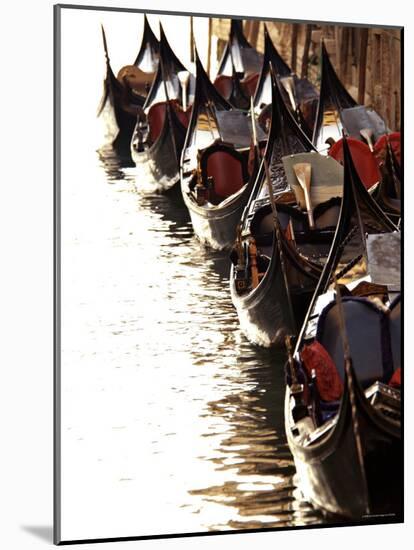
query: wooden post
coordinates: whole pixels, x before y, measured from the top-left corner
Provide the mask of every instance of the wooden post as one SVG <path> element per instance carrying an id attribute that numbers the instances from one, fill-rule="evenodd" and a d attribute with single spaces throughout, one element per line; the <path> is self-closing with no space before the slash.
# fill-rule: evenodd
<path id="1" fill-rule="evenodd" d="M 292 24 L 291 46 L 291 68 L 293 73 L 296 73 L 297 59 L 297 44 L 298 32 L 298 28 L 297 24 Z"/>
<path id="2" fill-rule="evenodd" d="M 251 41 L 250 37 L 251 29 L 251 28 L 253 21 L 249 19 L 244 22 L 243 32 L 249 42 Z M 243 23 L 242 24 L 243 26 Z"/>
<path id="3" fill-rule="evenodd" d="M 194 63 L 195 58 L 194 57 L 194 48 L 195 44 L 194 39 L 193 20 L 193 16 L 190 16 L 190 59 L 191 63 Z"/>
<path id="4" fill-rule="evenodd" d="M 392 58 L 391 45 L 392 45 L 390 33 L 387 31 L 383 31 L 382 50 L 381 62 L 382 64 L 381 76 L 382 88 L 382 96 L 385 100 L 385 104 L 383 108 L 380 112 L 384 114 L 387 122 L 390 124 L 391 114 L 391 99 L 393 87 L 393 83 L 391 77 L 391 66 L 396 60 Z"/>
<path id="5" fill-rule="evenodd" d="M 208 19 L 208 38 L 207 59 L 207 73 L 209 77 L 210 79 L 211 77 L 211 51 L 212 31 L 212 19 L 210 16 Z"/>
<path id="6" fill-rule="evenodd" d="M 306 25 L 305 34 L 305 40 L 302 61 L 301 74 L 301 78 L 307 78 L 308 74 L 309 51 L 310 47 L 312 31 L 312 24 L 308 24 Z"/>
<path id="7" fill-rule="evenodd" d="M 340 73 L 340 77 L 345 86 L 347 83 L 347 64 L 348 60 L 349 40 L 350 29 L 344 26 L 342 33 L 342 38 L 341 45 L 339 53 L 337 60 L 337 67 L 339 67 Z"/>
<path id="8" fill-rule="evenodd" d="M 251 22 L 250 33 L 250 37 L 249 41 L 251 45 L 255 48 L 257 47 L 257 43 L 259 32 L 260 25 L 260 21 L 258 20 L 252 20 Z"/>
<path id="9" fill-rule="evenodd" d="M 363 27 L 360 31 L 360 45 L 359 52 L 360 50 L 359 61 L 359 65 L 358 88 L 358 103 L 362 105 L 365 103 L 365 95 L 366 73 L 367 52 L 368 40 L 368 29 Z"/>

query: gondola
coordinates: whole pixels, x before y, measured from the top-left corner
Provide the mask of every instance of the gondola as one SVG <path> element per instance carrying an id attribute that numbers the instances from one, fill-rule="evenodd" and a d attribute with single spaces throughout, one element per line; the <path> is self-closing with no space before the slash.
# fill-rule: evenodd
<path id="1" fill-rule="evenodd" d="M 313 133 L 312 142 L 319 152 L 326 153 L 331 145 L 342 137 L 343 129 L 351 137 L 362 140 L 367 140 L 370 145 L 387 131 L 384 121 L 375 111 L 357 103 L 347 91 L 334 70 L 324 43 L 321 41 L 321 79 L 319 99 Z"/>
<path id="2" fill-rule="evenodd" d="M 400 286 L 398 263 L 399 234 L 374 201 L 361 203 L 361 198 L 367 195 L 353 164 L 346 140 L 344 146 L 344 191 L 339 222 L 327 261 L 318 284 L 293 353 L 287 337 L 289 360 L 286 366 L 285 430 L 299 478 L 299 485 L 307 499 L 316 506 L 332 514 L 354 521 L 402 521 L 403 455 L 400 418 L 401 315 Z"/>
<path id="3" fill-rule="evenodd" d="M 145 117 L 138 117 L 131 142 L 131 153 L 140 177 L 139 189 L 149 192 L 164 192 L 172 189 L 179 180 L 179 161 L 187 130 L 195 88 L 195 80 L 176 56 L 171 48 L 160 24 L 160 48 L 158 69 L 144 106 Z M 179 80 L 184 77 L 184 84 Z"/>
<path id="4" fill-rule="evenodd" d="M 306 135 L 311 139 L 311 131 L 313 127 L 315 115 L 319 94 L 314 86 L 305 78 L 299 78 L 294 74 L 289 66 L 283 59 L 274 45 L 266 26 L 264 28 L 264 38 L 265 42 L 263 66 L 260 74 L 255 92 L 254 99 L 255 110 L 258 115 L 265 108 L 271 104 L 272 88 L 270 70 L 270 64 L 278 77 L 282 85 L 282 96 L 286 104 L 292 112 L 299 125 Z"/>
<path id="5" fill-rule="evenodd" d="M 220 95 L 209 79 L 196 53 L 196 93 L 191 118 L 181 160 L 181 187 L 184 201 L 189 210 L 194 231 L 199 240 L 207 246 L 217 250 L 228 248 L 233 244 L 236 228 L 251 191 L 253 180 L 248 167 L 251 135 L 247 116 L 243 111 L 232 109 L 230 104 Z"/>
<path id="6" fill-rule="evenodd" d="M 295 323 L 289 296 L 286 291 L 286 283 L 280 259 L 279 247 L 283 246 L 289 257 L 291 279 L 296 278 L 301 288 L 302 299 L 306 301 L 306 295 L 311 295 L 320 274 L 320 268 L 297 253 L 287 242 L 281 229 L 278 240 L 271 224 L 268 228 L 266 219 L 271 212 L 271 206 L 267 189 L 264 163 L 262 163 L 253 189 L 241 221 L 237 240 L 231 255 L 230 291 L 233 303 L 237 311 L 241 328 L 251 342 L 266 347 L 273 345 L 282 346 L 284 330 L 293 331 Z M 268 141 L 264 156 L 268 164 L 279 215 L 283 209 L 285 214 L 289 218 L 289 205 L 295 204 L 295 198 L 288 185 L 282 162 L 282 157 L 291 154 L 309 152 L 313 150 L 312 144 L 301 130 L 283 102 L 279 88 L 274 77 L 272 83 L 272 115 Z M 252 260 L 259 264 L 255 267 L 262 275 L 256 283 L 252 280 Z M 302 218 L 298 212 L 300 223 Z"/>
<path id="7" fill-rule="evenodd" d="M 140 48 L 134 63 L 121 69 L 117 78 L 111 68 L 105 32 L 102 25 L 103 42 L 106 61 L 106 74 L 103 95 L 98 110 L 97 116 L 103 116 L 107 128 L 108 142 L 112 143 L 115 149 L 130 156 L 130 144 L 137 117 L 142 111 L 145 99 L 157 69 L 158 61 L 159 44 L 144 13 L 144 30 Z"/>

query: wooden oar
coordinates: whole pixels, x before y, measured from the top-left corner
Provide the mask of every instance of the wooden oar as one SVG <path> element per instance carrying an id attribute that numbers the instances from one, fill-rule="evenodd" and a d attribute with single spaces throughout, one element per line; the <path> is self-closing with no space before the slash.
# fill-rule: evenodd
<path id="1" fill-rule="evenodd" d="M 194 37 L 193 18 L 193 16 L 190 16 L 190 62 L 193 63 L 194 63 L 195 58 L 194 53 L 194 46 L 195 42 Z"/>
<path id="2" fill-rule="evenodd" d="M 308 218 L 310 228 L 314 230 L 315 226 L 313 216 L 313 212 L 310 195 L 311 177 L 311 163 L 296 163 L 293 167 L 295 174 L 304 193 L 305 200 Z"/>
<path id="3" fill-rule="evenodd" d="M 373 130 L 370 128 L 364 128 L 360 130 L 360 135 L 367 141 L 369 148 L 371 152 L 374 152 L 373 138 L 374 134 Z"/>
<path id="4" fill-rule="evenodd" d="M 211 61 L 212 31 L 212 19 L 210 16 L 208 19 L 208 37 L 207 58 L 207 64 L 206 71 L 210 79 L 211 77 Z"/>
<path id="5" fill-rule="evenodd" d="M 295 99 L 294 88 L 294 81 L 293 76 L 289 76 L 285 77 L 280 80 L 289 97 L 294 112 L 298 111 L 297 110 L 297 104 Z"/>
<path id="6" fill-rule="evenodd" d="M 182 89 L 182 107 L 184 112 L 186 112 L 187 108 L 187 87 L 190 75 L 189 71 L 184 70 L 183 71 L 179 71 L 177 75 L 181 85 Z"/>

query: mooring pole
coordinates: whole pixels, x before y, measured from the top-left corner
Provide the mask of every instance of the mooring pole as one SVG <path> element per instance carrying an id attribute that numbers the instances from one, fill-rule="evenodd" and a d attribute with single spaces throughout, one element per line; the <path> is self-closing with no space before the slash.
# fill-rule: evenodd
<path id="1" fill-rule="evenodd" d="M 207 60 L 207 73 L 210 79 L 211 77 L 211 52 L 212 32 L 212 18 L 208 17 L 208 39 Z"/>
<path id="2" fill-rule="evenodd" d="M 360 62 L 359 66 L 358 89 L 358 103 L 363 105 L 365 101 L 366 72 L 367 53 L 368 39 L 368 29 L 363 27 L 360 31 Z"/>

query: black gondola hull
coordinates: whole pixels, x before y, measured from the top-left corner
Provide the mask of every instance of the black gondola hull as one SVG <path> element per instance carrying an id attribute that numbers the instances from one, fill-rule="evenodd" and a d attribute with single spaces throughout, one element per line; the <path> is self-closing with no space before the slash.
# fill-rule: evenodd
<path id="1" fill-rule="evenodd" d="M 402 473 L 399 469 L 402 459 L 402 443 L 399 431 L 384 418 L 378 418 L 378 413 L 366 402 L 361 406 L 364 397 L 360 397 L 358 409 L 360 436 L 363 448 L 365 474 L 367 482 L 368 494 L 365 494 L 360 464 L 356 450 L 355 440 L 349 405 L 342 407 L 334 424 L 327 427 L 326 432 L 317 442 L 305 445 L 292 435 L 293 422 L 288 422 L 291 417 L 289 407 L 291 391 L 287 388 L 285 407 L 286 433 L 290 449 L 293 455 L 301 489 L 306 499 L 325 511 L 345 518 L 363 522 L 383 518 L 393 521 L 401 521 L 402 507 Z"/>
<path id="2" fill-rule="evenodd" d="M 198 205 L 188 191 L 187 180 L 183 177 L 181 187 L 184 201 L 189 211 L 194 232 L 201 243 L 216 250 L 222 250 L 229 249 L 233 246 L 236 236 L 236 229 L 248 200 L 251 190 L 251 183 L 249 183 L 237 193 L 225 201 L 224 205 L 213 206 L 209 208 Z"/>
<path id="3" fill-rule="evenodd" d="M 108 75 L 104 83 L 104 91 L 99 110 L 99 115 L 103 120 L 105 127 L 105 144 L 112 145 L 117 152 L 130 158 L 130 147 L 133 134 L 137 119 L 137 115 L 125 110 L 122 106 L 121 92 L 119 88 L 119 84 L 113 82 L 113 75 Z M 145 99 L 136 96 L 137 113 L 144 103 Z"/>
<path id="4" fill-rule="evenodd" d="M 165 116 L 163 127 L 160 134 L 154 143 L 150 146 L 144 146 L 144 151 L 137 151 L 135 144 L 135 139 L 133 139 L 131 148 L 132 158 L 136 165 L 139 178 L 139 189 L 144 192 L 151 193 L 161 193 L 173 188 L 178 182 L 180 178 L 179 167 L 179 160 L 184 143 L 186 130 L 184 126 L 178 121 L 177 117 L 172 114 L 172 116 Z"/>
<path id="5" fill-rule="evenodd" d="M 287 292 L 280 269 L 277 249 L 274 247 L 270 263 L 267 271 L 257 287 L 245 295 L 239 295 L 236 287 L 234 266 L 231 267 L 230 280 L 230 288 L 232 301 L 238 313 L 240 328 L 251 343 L 264 347 L 269 347 L 273 346 L 280 347 L 284 345 L 285 335 L 295 332 L 294 324 L 290 314 Z"/>

